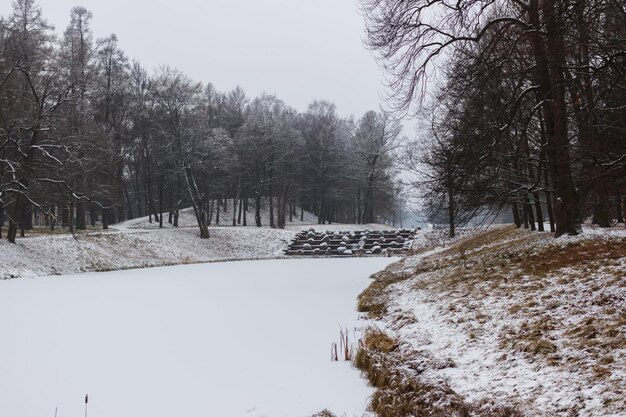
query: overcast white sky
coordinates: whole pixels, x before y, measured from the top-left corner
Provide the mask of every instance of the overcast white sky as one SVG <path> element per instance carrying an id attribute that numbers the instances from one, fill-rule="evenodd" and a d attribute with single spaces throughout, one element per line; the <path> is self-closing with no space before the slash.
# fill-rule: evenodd
<path id="1" fill-rule="evenodd" d="M 129 57 L 137 59 L 150 70 L 164 63 L 178 68 L 195 80 L 212 83 L 222 92 L 241 85 L 250 97 L 265 92 L 273 93 L 302 112 L 313 99 L 326 99 L 335 103 L 340 114 L 359 117 L 367 110 L 377 110 L 384 94 L 383 74 L 370 53 L 362 44 L 364 33 L 364 22 L 355 0 L 83 0 L 39 0 L 45 17 L 61 34 L 68 22 L 70 9 L 80 4 L 93 12 L 92 28 L 96 38 L 116 33 L 121 47 Z M 2 16 L 9 14 L 11 0 L 0 0 Z"/>

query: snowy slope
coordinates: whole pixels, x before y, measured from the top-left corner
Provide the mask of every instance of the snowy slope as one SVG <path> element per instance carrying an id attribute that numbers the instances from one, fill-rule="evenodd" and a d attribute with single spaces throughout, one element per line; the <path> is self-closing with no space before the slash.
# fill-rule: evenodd
<path id="1" fill-rule="evenodd" d="M 452 244 L 410 257 L 391 267 L 394 275 L 403 277 L 386 289 L 386 315 L 378 325 L 400 340 L 403 363 L 399 365 L 407 378 L 413 378 L 431 386 L 448 387 L 462 398 L 473 416 L 501 415 L 503 407 L 510 407 L 520 416 L 572 417 L 626 416 L 626 322 L 623 313 L 626 309 L 626 232 L 622 227 L 610 230 L 585 227 L 585 235 L 555 239 L 549 233 L 532 233 L 508 227 L 493 227 L 486 233 L 475 233 Z M 431 246 L 440 238 L 421 238 Z"/>
<path id="2" fill-rule="evenodd" d="M 100 271 L 179 264 L 244 259 L 264 259 L 282 257 L 282 251 L 293 236 L 291 231 L 263 228 L 211 228 L 211 239 L 200 239 L 195 229 L 138 230 L 115 232 L 82 234 L 75 237 L 65 236 L 32 237 L 18 240 L 17 246 L 0 240 L 0 258 L 2 262 L 0 269 L 0 278 L 57 274 L 64 274 L 91 271 Z"/>
<path id="3" fill-rule="evenodd" d="M 211 238 L 203 240 L 199 238 L 193 210 L 187 209 L 180 212 L 180 228 L 174 228 L 165 221 L 163 230 L 158 228 L 158 223 L 149 223 L 148 217 L 130 220 L 113 226 L 107 231 L 78 233 L 74 236 L 58 234 L 52 235 L 40 235 L 18 239 L 16 245 L 10 244 L 5 240 L 0 240 L 0 279 L 44 275 L 51 275 L 95 271 L 102 271 L 192 263 L 234 260 L 283 258 L 283 250 L 298 231 L 314 227 L 323 230 L 351 230 L 367 228 L 374 230 L 387 229 L 385 225 L 317 225 L 315 216 L 305 212 L 305 222 L 294 221 L 283 230 L 252 226 L 210 226 Z"/>
<path id="4" fill-rule="evenodd" d="M 115 228 L 136 229 L 150 229 L 159 227 L 159 223 L 153 220 L 150 224 L 148 217 L 143 217 L 124 222 L 118 225 L 114 226 Z M 193 211 L 190 207 L 179 211 L 179 227 L 197 227 L 197 222 Z M 298 226 L 305 225 L 312 225 L 317 223 L 317 216 L 305 210 L 303 221 L 300 221 L 300 211 L 298 208 L 298 215 L 293 217 L 293 222 L 289 222 L 290 225 Z M 232 200 L 227 200 L 227 210 L 220 209 L 220 222 L 219 226 L 232 226 Z M 261 215 L 261 220 L 262 226 L 269 226 L 269 210 L 266 204 L 262 206 Z M 247 215 L 247 227 L 255 227 L 254 208 L 250 205 Z M 168 213 L 165 214 L 164 228 L 174 228 L 168 222 Z M 216 226 L 216 218 L 214 214 L 212 222 L 212 226 Z"/>

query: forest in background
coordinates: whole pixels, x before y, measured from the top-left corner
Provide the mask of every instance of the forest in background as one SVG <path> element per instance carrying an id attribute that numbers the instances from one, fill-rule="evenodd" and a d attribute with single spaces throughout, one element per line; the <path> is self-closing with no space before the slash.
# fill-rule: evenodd
<path id="1" fill-rule="evenodd" d="M 339 115 L 331 101 L 313 101 L 302 114 L 271 94 L 249 99 L 241 86 L 225 93 L 191 79 L 174 67 L 162 66 L 151 74 L 137 62 L 126 57 L 115 35 L 96 40 L 91 30 L 92 13 L 79 6 L 71 10 L 69 26 L 59 36 L 46 21 L 36 0 L 14 0 L 11 13 L 0 18 L 0 237 L 6 224 L 6 236 L 11 243 L 35 224 L 72 231 L 103 226 L 146 215 L 162 225 L 164 218 L 176 225 L 180 208 L 193 207 L 201 237 L 209 238 L 209 225 L 227 200 L 233 201 L 228 216 L 233 225 L 261 224 L 261 205 L 269 205 L 270 227 L 284 228 L 287 219 L 302 215 L 302 209 L 315 213 L 320 224 L 332 222 L 365 223 L 398 221 L 406 199 L 398 180 L 394 154 L 399 144 L 401 125 L 386 113 L 370 111 L 357 120 Z M 254 219 L 247 219 L 248 205 L 254 212 Z"/>
<path id="2" fill-rule="evenodd" d="M 411 193 L 397 177 L 398 169 L 412 171 L 417 179 L 411 185 L 433 223 L 448 223 L 450 236 L 458 225 L 507 211 L 517 226 L 544 231 L 544 222 L 556 236 L 579 233 L 586 218 L 602 228 L 624 222 L 626 182 L 626 6 L 622 0 L 529 0 L 437 2 L 386 0 L 360 0 L 366 23 L 366 43 L 390 75 L 391 109 L 395 115 L 411 110 L 427 115 L 428 129 L 408 143 L 400 140 L 401 129 L 397 119 L 384 112 L 368 112 L 359 119 L 340 116 L 331 102 L 315 101 L 302 113 L 272 95 L 249 98 L 241 87 L 222 93 L 211 84 L 197 83 L 178 70 L 164 65 L 151 73 L 125 55 L 114 35 L 95 40 L 90 28 L 91 12 L 78 6 L 71 11 L 69 26 L 58 36 L 46 22 L 35 0 L 14 0 L 12 12 L 0 20 L 0 231 L 12 241 L 35 223 L 74 231 L 148 215 L 157 222 L 176 222 L 182 207 L 193 207 L 201 237 L 208 237 L 208 226 L 227 200 L 236 202 L 227 210 L 233 224 L 260 224 L 261 205 L 268 205 L 272 227 L 282 227 L 305 209 L 318 215 L 318 222 L 397 223 Z"/>
<path id="3" fill-rule="evenodd" d="M 581 233 L 581 223 L 588 218 L 602 228 L 624 222 L 626 186 L 626 3 L 622 0 L 472 0 L 446 1 L 360 0 L 367 24 L 366 42 L 390 75 L 391 104 L 398 111 L 415 111 L 425 113 L 429 122 L 425 133 L 406 148 L 405 158 L 406 166 L 418 176 L 414 184 L 433 218 L 449 223 L 451 236 L 455 235 L 455 225 L 463 224 L 477 215 L 486 216 L 503 210 L 510 211 L 516 225 L 543 231 L 545 221 L 556 236 Z"/>

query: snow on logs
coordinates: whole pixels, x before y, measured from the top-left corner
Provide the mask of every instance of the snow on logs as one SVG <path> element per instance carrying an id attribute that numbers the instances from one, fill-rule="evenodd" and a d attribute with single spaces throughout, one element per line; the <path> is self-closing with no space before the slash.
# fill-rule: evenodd
<path id="1" fill-rule="evenodd" d="M 333 231 L 317 232 L 313 227 L 306 231 L 299 232 L 284 252 L 288 255 L 329 256 L 354 256 L 377 255 L 386 255 L 390 253 L 398 253 L 408 250 L 412 247 L 415 231 L 407 229 L 400 229 L 377 231 Z"/>

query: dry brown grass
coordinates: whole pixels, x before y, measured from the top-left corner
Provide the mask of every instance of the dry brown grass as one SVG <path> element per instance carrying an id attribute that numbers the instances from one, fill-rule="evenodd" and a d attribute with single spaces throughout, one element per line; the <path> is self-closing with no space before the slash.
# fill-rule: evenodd
<path id="1" fill-rule="evenodd" d="M 623 290 L 626 286 L 626 238 L 612 237 L 556 240 L 548 233 L 534 233 L 509 227 L 500 227 L 459 240 L 442 252 L 422 259 L 412 277 L 398 273 L 407 269 L 402 265 L 392 266 L 377 276 L 372 284 L 359 298 L 359 309 L 377 319 L 393 314 L 387 325 L 395 330 L 405 325 L 402 314 L 389 309 L 390 285 L 410 278 L 412 289 L 426 291 L 437 299 L 446 301 L 446 314 L 475 341 L 483 337 L 490 324 L 505 319 L 510 322 L 498 334 L 503 356 L 515 351 L 539 366 L 549 365 L 576 372 L 591 385 L 599 383 L 615 384 L 615 368 L 625 369 L 622 362 L 616 363 L 616 353 L 626 350 L 626 317 L 624 310 Z M 412 360 L 398 352 L 396 341 L 380 334 L 372 333 L 357 354 L 357 364 L 378 389 L 372 400 L 372 407 L 379 416 L 437 415 L 424 400 L 429 392 L 442 392 L 442 387 L 433 387 L 410 378 L 399 370 Z M 491 407 L 488 414 L 478 411 L 476 415 L 495 415 L 505 409 Z M 426 392 L 415 397 L 414 390 Z M 465 405 L 454 412 L 470 409 Z M 482 304 L 487 297 L 491 300 L 489 304 Z M 472 404 L 474 412 L 478 405 Z"/>
<path id="2" fill-rule="evenodd" d="M 372 385 L 377 388 L 371 399 L 370 409 L 381 417 L 430 416 L 469 416 L 469 409 L 456 393 L 448 387 L 420 382 L 419 378 L 408 378 L 401 369 L 405 360 L 399 350 L 398 342 L 379 329 L 368 329 L 360 346 L 355 359 L 355 365 L 362 370 Z"/>
<path id="3" fill-rule="evenodd" d="M 382 294 L 387 285 L 379 281 L 373 281 L 358 297 L 357 310 L 360 312 L 367 313 L 370 318 L 381 318 L 386 310 L 386 304 Z"/>
<path id="4" fill-rule="evenodd" d="M 556 344 L 550 338 L 551 332 L 555 329 L 555 325 L 549 316 L 543 316 L 533 321 L 524 321 L 518 328 L 508 329 L 500 334 L 500 348 L 505 351 L 512 350 L 532 356 L 540 356 L 547 360 L 550 354 L 554 354 L 558 349 Z"/>
<path id="5" fill-rule="evenodd" d="M 369 329 L 366 333 L 360 345 L 355 358 L 354 363 L 357 368 L 364 372 L 372 386 L 379 388 L 384 387 L 389 385 L 393 376 L 391 362 L 388 354 L 396 350 L 398 345 L 396 341 L 392 339 L 385 333 L 377 329 Z"/>
<path id="6" fill-rule="evenodd" d="M 560 345 L 588 352 L 594 356 L 601 355 L 612 349 L 626 348 L 626 324 L 615 307 L 620 301 L 615 294 L 605 291 L 606 282 L 597 282 L 599 271 L 604 267 L 617 265 L 626 258 L 626 238 L 589 238 L 564 245 L 555 243 L 549 235 L 503 227 L 461 240 L 422 266 L 419 272 L 435 272 L 434 279 L 416 281 L 416 288 L 435 291 L 444 297 L 454 297 L 456 304 L 450 311 L 466 318 L 468 311 L 473 311 L 473 321 L 481 325 L 492 319 L 489 315 L 475 310 L 470 300 L 479 300 L 486 296 L 512 299 L 503 313 L 521 320 L 522 324 L 514 329 L 509 329 L 500 335 L 502 349 L 510 349 L 553 363 Z M 565 328 L 563 334 L 558 335 L 557 329 L 561 329 L 547 312 L 562 307 L 562 302 L 575 296 L 567 286 L 573 283 L 585 284 L 584 290 L 588 291 L 587 306 L 572 304 L 569 316 L 584 316 L 591 305 L 605 307 L 604 313 L 596 317 L 597 324 L 585 323 Z M 626 288 L 626 276 L 615 276 L 608 279 L 611 286 Z M 550 280 L 555 276 L 560 289 Z M 559 276 L 564 268 L 568 269 L 567 275 Z M 476 337 L 472 330 L 470 336 Z"/>
<path id="7" fill-rule="evenodd" d="M 597 238 L 595 239 L 588 239 L 572 243 L 564 247 L 562 246 L 553 245 L 543 248 L 541 252 L 528 256 L 521 262 L 521 266 L 523 273 L 538 276 L 543 276 L 565 267 L 574 268 L 580 268 L 584 271 L 588 272 L 592 272 L 592 263 L 600 261 L 604 263 L 626 257 L 626 239 L 611 239 Z"/>
<path id="8" fill-rule="evenodd" d="M 386 353 L 390 353 L 396 351 L 398 348 L 398 341 L 390 337 L 384 332 L 379 329 L 369 329 L 366 334 L 366 336 L 362 342 L 365 349 L 373 350 L 377 352 Z"/>
<path id="9" fill-rule="evenodd" d="M 463 239 L 451 246 L 449 250 L 453 252 L 454 251 L 470 252 L 485 247 L 489 247 L 495 244 L 501 244 L 506 239 L 510 239 L 515 236 L 521 236 L 518 229 L 513 226 L 507 226 L 491 229 L 486 231 Z"/>
<path id="10" fill-rule="evenodd" d="M 520 413 L 510 406 L 505 405 L 483 404 L 469 405 L 445 383 L 425 382 L 419 378 L 420 371 L 413 374 L 407 374 L 407 363 L 410 357 L 401 352 L 398 341 L 379 329 L 370 328 L 366 332 L 363 340 L 356 355 L 355 364 L 365 375 L 376 390 L 371 399 L 370 408 L 379 417 L 453 417 L 483 416 L 487 417 L 521 417 Z"/>
<path id="11" fill-rule="evenodd" d="M 378 319 L 382 318 L 386 312 L 387 298 L 387 294 L 386 289 L 393 284 L 410 278 L 412 275 L 403 273 L 399 274 L 392 272 L 392 268 L 388 268 L 371 276 L 373 282 L 358 296 L 357 311 L 367 313 L 368 317 Z"/>

